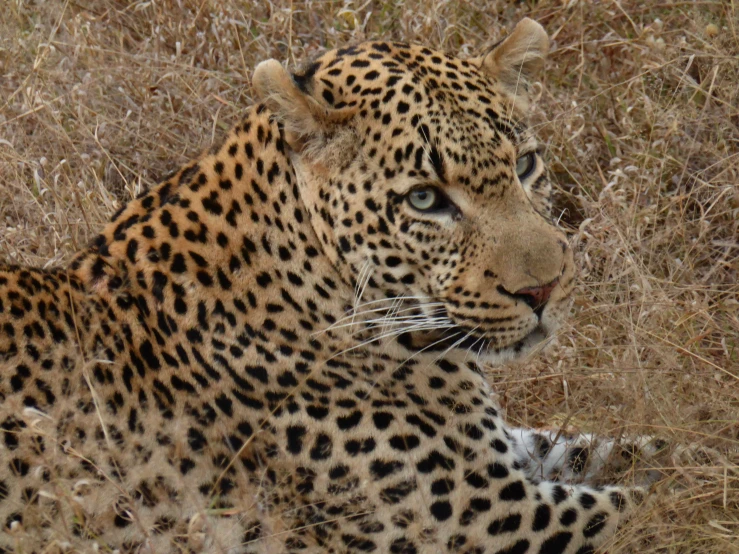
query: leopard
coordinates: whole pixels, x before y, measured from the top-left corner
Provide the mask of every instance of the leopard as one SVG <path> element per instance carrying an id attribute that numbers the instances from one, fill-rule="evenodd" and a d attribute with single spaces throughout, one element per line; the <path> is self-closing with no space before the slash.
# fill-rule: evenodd
<path id="1" fill-rule="evenodd" d="M 528 357 L 550 342 L 569 312 L 576 281 L 574 256 L 566 233 L 552 221 L 551 182 L 529 120 L 537 88 L 535 78 L 549 49 L 549 36 L 538 22 L 523 18 L 507 36 L 479 56 L 465 59 L 423 46 L 390 41 L 370 41 L 326 51 L 292 72 L 274 59 L 257 64 L 251 80 L 257 99 L 222 142 L 123 206 L 88 245 L 63 266 L 42 269 L 0 264 L 0 552 L 163 552 L 588 554 L 605 545 L 648 497 L 646 487 L 596 482 L 605 457 L 616 450 L 616 440 L 596 443 L 566 434 L 509 426 L 484 368 Z"/>

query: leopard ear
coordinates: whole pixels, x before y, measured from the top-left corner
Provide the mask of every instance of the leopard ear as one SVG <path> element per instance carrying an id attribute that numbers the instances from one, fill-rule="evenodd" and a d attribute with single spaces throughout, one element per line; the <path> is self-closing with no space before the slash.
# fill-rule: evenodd
<path id="1" fill-rule="evenodd" d="M 475 60 L 481 70 L 503 86 L 513 95 L 515 103 L 524 110 L 528 108 L 528 88 L 530 80 L 542 65 L 549 48 L 549 38 L 543 27 L 533 19 L 523 18 L 516 26 L 510 35 L 495 45 L 489 53 Z"/>
<path id="2" fill-rule="evenodd" d="M 309 93 L 305 87 L 299 87 L 296 81 L 284 67 L 277 60 L 271 59 L 258 64 L 253 74 L 252 81 L 258 100 L 266 104 L 284 126 L 288 143 L 296 150 L 302 150 L 307 143 L 317 140 L 322 141 L 331 135 L 354 115 L 355 109 L 346 107 L 337 109 L 325 105 Z"/>

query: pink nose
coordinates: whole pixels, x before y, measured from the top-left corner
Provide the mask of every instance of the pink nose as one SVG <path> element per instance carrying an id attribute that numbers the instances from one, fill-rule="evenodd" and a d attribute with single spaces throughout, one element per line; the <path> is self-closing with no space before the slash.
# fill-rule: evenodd
<path id="1" fill-rule="evenodd" d="M 517 291 L 512 295 L 518 297 L 534 310 L 542 309 L 548 302 L 552 292 L 558 284 L 558 278 L 551 282 L 542 286 L 530 287 L 524 288 Z"/>

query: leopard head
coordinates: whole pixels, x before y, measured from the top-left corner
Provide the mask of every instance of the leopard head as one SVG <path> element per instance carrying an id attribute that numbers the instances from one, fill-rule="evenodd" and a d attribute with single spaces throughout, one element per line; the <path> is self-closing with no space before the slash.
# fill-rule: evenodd
<path id="1" fill-rule="evenodd" d="M 463 348 L 481 352 L 487 362 L 506 361 L 530 350 L 557 328 L 568 309 L 574 276 L 573 257 L 564 233 L 553 225 L 549 216 L 551 189 L 537 143 L 525 125 L 530 102 L 530 81 L 548 50 L 548 36 L 539 24 L 527 18 L 506 38 L 481 57 L 464 60 L 424 47 L 391 42 L 370 42 L 327 52 L 292 75 L 272 59 L 257 66 L 253 79 L 257 93 L 284 127 L 301 194 L 326 255 L 346 281 L 352 283 L 361 298 L 350 300 L 354 305 L 379 307 L 395 298 L 403 307 L 407 336 L 416 348 Z"/>

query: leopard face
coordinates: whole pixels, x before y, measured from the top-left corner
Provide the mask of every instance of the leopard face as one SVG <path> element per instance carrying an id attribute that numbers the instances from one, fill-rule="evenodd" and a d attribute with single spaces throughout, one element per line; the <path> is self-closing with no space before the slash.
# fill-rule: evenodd
<path id="1" fill-rule="evenodd" d="M 355 305 L 376 307 L 380 298 L 398 299 L 399 310 L 412 324 L 406 338 L 420 349 L 462 348 L 475 351 L 488 362 L 500 362 L 528 352 L 557 328 L 566 311 L 573 284 L 573 260 L 565 235 L 548 220 L 550 187 L 539 148 L 524 124 L 528 100 L 528 75 L 547 46 L 536 34 L 516 38 L 530 47 L 522 53 L 503 44 L 486 57 L 463 61 L 423 47 L 392 43 L 369 43 L 325 54 L 289 78 L 275 61 L 259 65 L 254 84 L 284 123 L 293 144 L 292 161 L 303 185 L 302 194 L 318 237 L 339 271 L 358 291 Z"/>

